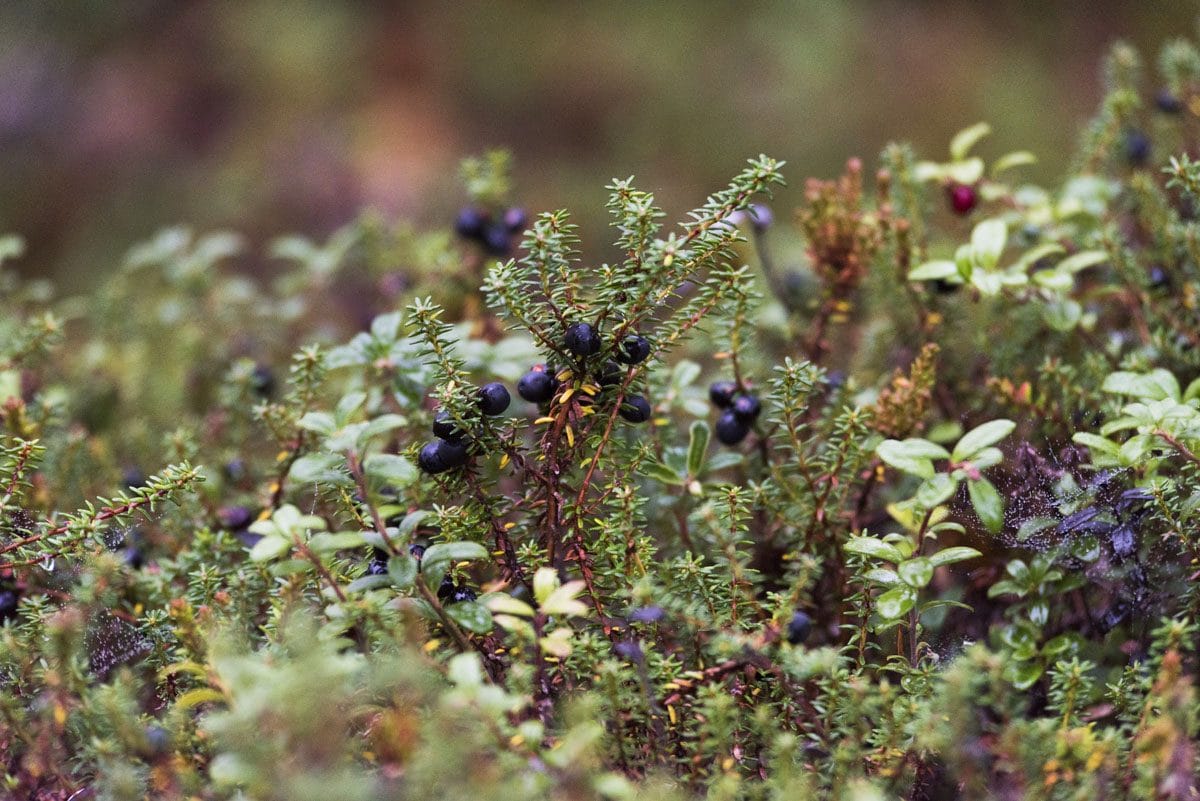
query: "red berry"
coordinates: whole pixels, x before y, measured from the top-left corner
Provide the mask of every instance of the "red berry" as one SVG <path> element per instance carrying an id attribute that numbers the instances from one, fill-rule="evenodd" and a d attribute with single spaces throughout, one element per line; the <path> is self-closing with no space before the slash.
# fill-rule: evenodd
<path id="1" fill-rule="evenodd" d="M 948 190 L 950 202 L 954 212 L 962 217 L 968 214 L 978 205 L 978 193 L 974 187 L 966 184 L 952 184 Z"/>

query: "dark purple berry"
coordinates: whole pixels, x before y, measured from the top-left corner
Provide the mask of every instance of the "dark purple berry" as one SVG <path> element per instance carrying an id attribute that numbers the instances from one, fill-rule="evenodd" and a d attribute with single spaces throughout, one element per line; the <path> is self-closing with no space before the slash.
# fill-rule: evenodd
<path id="1" fill-rule="evenodd" d="M 1124 149 L 1126 158 L 1130 165 L 1137 167 L 1146 164 L 1150 157 L 1151 144 L 1147 135 L 1138 129 L 1131 129 L 1126 132 L 1124 139 Z"/>
<path id="2" fill-rule="evenodd" d="M 437 591 L 437 596 L 440 600 L 444 601 L 452 595 L 456 588 L 456 585 L 449 575 L 443 577 L 442 581 Z"/>
<path id="3" fill-rule="evenodd" d="M 525 210 L 519 207 L 509 207 L 504 214 L 503 221 L 506 228 L 510 233 L 515 234 L 521 233 L 525 228 L 527 224 L 528 218 Z"/>
<path id="4" fill-rule="evenodd" d="M 144 566 L 146 561 L 144 551 L 140 548 L 132 545 L 124 549 L 123 554 L 123 560 L 127 566 L 134 570 L 139 570 Z"/>
<path id="5" fill-rule="evenodd" d="M 599 352 L 602 346 L 601 337 L 594 327 L 588 323 L 580 322 L 569 325 L 563 339 L 563 346 L 576 356 L 583 358 Z"/>
<path id="6" fill-rule="evenodd" d="M 710 401 L 718 408 L 728 408 L 731 404 L 735 395 L 738 391 L 738 387 L 736 383 L 731 381 L 719 381 L 710 385 L 709 392 Z"/>
<path id="7" fill-rule="evenodd" d="M 454 587 L 448 598 L 449 603 L 455 603 L 475 601 L 477 597 L 476 592 L 469 587 L 462 585 Z"/>
<path id="8" fill-rule="evenodd" d="M 146 476 L 137 466 L 125 468 L 122 475 L 122 483 L 126 489 L 133 489 L 142 486 L 146 481 Z"/>
<path id="9" fill-rule="evenodd" d="M 145 728 L 144 733 L 146 748 L 146 754 L 151 757 L 160 757 L 168 753 L 171 748 L 171 738 L 168 732 L 162 727 L 155 725 L 150 725 Z"/>
<path id="10" fill-rule="evenodd" d="M 604 387 L 613 386 L 620 383 L 625 373 L 625 371 L 615 361 L 607 361 L 596 375 L 596 382 L 599 386 Z"/>
<path id="11" fill-rule="evenodd" d="M 1163 88 L 1156 95 L 1155 102 L 1158 109 L 1162 112 L 1168 114 L 1178 114 L 1183 111 L 1184 106 L 1181 100 L 1167 88 Z"/>
<path id="12" fill-rule="evenodd" d="M 619 412 L 622 418 L 631 423 L 641 423 L 649 420 L 652 414 L 651 406 L 643 396 L 637 395 L 632 395 L 625 398 Z"/>
<path id="13" fill-rule="evenodd" d="M 797 609 L 787 627 L 787 641 L 793 645 L 798 645 L 806 641 L 811 631 L 812 621 L 808 614 Z"/>
<path id="14" fill-rule="evenodd" d="M 749 394 L 741 394 L 734 398 L 730 408 L 734 415 L 739 419 L 747 423 L 752 423 L 759 415 L 761 411 L 761 403 L 756 396 Z"/>
<path id="15" fill-rule="evenodd" d="M 730 410 L 726 410 L 719 415 L 715 427 L 715 431 L 718 441 L 727 446 L 733 446 L 738 444 L 748 435 L 750 428 L 748 424 L 739 418 Z"/>
<path id="16" fill-rule="evenodd" d="M 413 543 L 408 548 L 409 554 L 415 559 L 419 561 L 421 560 L 426 550 L 426 546 L 419 543 Z"/>
<path id="17" fill-rule="evenodd" d="M 631 335 L 624 338 L 616 354 L 616 359 L 623 364 L 634 365 L 641 363 L 648 357 L 651 351 L 651 345 L 646 338 L 636 335 Z"/>
<path id="18" fill-rule="evenodd" d="M 373 576 L 379 576 L 386 575 L 388 571 L 386 560 L 382 560 L 372 559 L 369 563 L 365 574 Z"/>
<path id="19" fill-rule="evenodd" d="M 484 212 L 474 207 L 464 207 L 459 212 L 455 221 L 455 230 L 458 235 L 467 239 L 481 239 L 488 217 Z"/>
<path id="20" fill-rule="evenodd" d="M 246 528 L 253 520 L 253 514 L 249 508 L 242 506 L 232 506 L 223 508 L 218 511 L 218 519 L 224 527 L 232 531 Z"/>
<path id="21" fill-rule="evenodd" d="M 451 415 L 445 411 L 439 411 L 435 415 L 432 427 L 432 433 L 444 441 L 457 443 L 462 441 L 465 435 L 456 425 Z"/>
<path id="22" fill-rule="evenodd" d="M 954 183 L 948 189 L 948 195 L 951 207 L 956 214 L 964 216 L 970 213 L 978 204 L 978 193 L 974 186 L 964 184 Z"/>
<path id="23" fill-rule="evenodd" d="M 629 640 L 617 642 L 613 647 L 613 650 L 616 655 L 633 663 L 640 663 L 644 657 L 642 650 L 636 641 Z"/>
<path id="24" fill-rule="evenodd" d="M 15 590 L 7 589 L 5 590 L 0 590 L 0 622 L 17 617 L 16 616 L 19 604 L 19 596 Z"/>
<path id="25" fill-rule="evenodd" d="M 665 617 L 665 612 L 663 608 L 659 606 L 650 606 L 634 609 L 630 612 L 628 618 L 631 622 L 650 623 L 657 622 Z"/>
<path id="26" fill-rule="evenodd" d="M 511 397 L 506 387 L 501 382 L 492 382 L 481 387 L 478 393 L 479 408 L 484 415 L 491 416 L 496 416 L 504 413 L 510 405 Z"/>
<path id="27" fill-rule="evenodd" d="M 1130 525 L 1126 524 L 1117 527 L 1113 529 L 1110 535 L 1110 542 L 1112 546 L 1114 555 L 1120 559 L 1124 559 L 1133 553 L 1136 547 L 1135 533 L 1133 529 Z"/>
<path id="28" fill-rule="evenodd" d="M 270 397 L 274 394 L 275 384 L 275 379 L 272 371 L 269 366 L 262 364 L 257 364 L 252 371 L 250 378 L 250 387 L 258 396 L 265 399 Z"/>
<path id="29" fill-rule="evenodd" d="M 1156 265 L 1149 270 L 1149 284 L 1152 289 L 1165 289 L 1170 287 L 1170 279 L 1168 274 L 1162 266 Z"/>
<path id="30" fill-rule="evenodd" d="M 482 240 L 485 251 L 491 255 L 501 257 L 510 255 L 512 248 L 512 236 L 502 224 L 492 224 L 485 228 L 482 235 Z"/>
<path id="31" fill-rule="evenodd" d="M 532 403 L 543 403 L 549 401 L 553 396 L 556 389 L 556 379 L 544 370 L 534 370 L 527 373 L 518 381 L 517 392 L 523 399 Z"/>
<path id="32" fill-rule="evenodd" d="M 469 456 L 466 447 L 460 443 L 455 443 L 442 439 L 436 439 L 423 447 L 418 456 L 418 465 L 424 471 L 430 474 L 438 474 L 465 465 Z"/>
<path id="33" fill-rule="evenodd" d="M 770 227 L 774 219 L 773 213 L 770 208 L 763 204 L 752 204 L 748 209 L 748 215 L 755 230 L 761 232 Z"/>
<path id="34" fill-rule="evenodd" d="M 244 460 L 240 458 L 235 458 L 226 463 L 223 467 L 223 472 L 228 479 L 233 482 L 238 482 L 247 477 L 248 468 Z"/>

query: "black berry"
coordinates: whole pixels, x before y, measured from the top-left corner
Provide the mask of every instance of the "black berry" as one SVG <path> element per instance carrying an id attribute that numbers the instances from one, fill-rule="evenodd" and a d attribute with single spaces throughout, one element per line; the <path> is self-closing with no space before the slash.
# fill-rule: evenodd
<path id="1" fill-rule="evenodd" d="M 955 183 L 949 187 L 948 194 L 951 207 L 956 214 L 964 216 L 970 213 L 978 204 L 978 193 L 973 186 Z"/>
<path id="2" fill-rule="evenodd" d="M 619 383 L 624 375 L 624 370 L 615 361 L 607 361 L 596 375 L 596 381 L 599 386 L 604 387 L 613 386 Z"/>
<path id="3" fill-rule="evenodd" d="M 1133 166 L 1142 166 L 1149 160 L 1151 147 L 1150 141 L 1146 134 L 1136 129 L 1131 129 L 1125 133 L 1124 144 L 1124 150 L 1127 161 Z"/>
<path id="4" fill-rule="evenodd" d="M 756 396 L 748 394 L 741 394 L 734 398 L 730 408 L 734 415 L 740 420 L 747 423 L 753 422 L 759 415 L 761 411 L 761 403 Z"/>
<path id="5" fill-rule="evenodd" d="M 386 560 L 372 559 L 369 563 L 366 571 L 367 575 L 377 576 L 386 575 L 388 571 Z"/>
<path id="6" fill-rule="evenodd" d="M 505 212 L 503 219 L 504 225 L 509 232 L 515 234 L 520 233 L 525 229 L 528 219 L 525 210 L 519 207 L 510 207 Z"/>
<path id="7" fill-rule="evenodd" d="M 1155 102 L 1158 109 L 1162 112 L 1168 114 L 1177 114 L 1183 111 L 1183 102 L 1167 88 L 1164 88 L 1156 94 Z"/>
<path id="8" fill-rule="evenodd" d="M 437 596 L 440 600 L 444 601 L 452 595 L 456 588 L 454 581 L 448 575 L 443 577 L 442 581 L 437 591 Z"/>
<path id="9" fill-rule="evenodd" d="M 1152 289 L 1165 289 L 1170 287 L 1170 279 L 1168 274 L 1162 266 L 1156 265 L 1149 270 L 1149 284 Z"/>
<path id="10" fill-rule="evenodd" d="M 19 603 L 19 597 L 16 591 L 12 590 L 2 590 L 0 593 L 0 621 L 8 620 L 16 616 Z"/>
<path id="11" fill-rule="evenodd" d="M 482 241 L 485 251 L 494 256 L 506 256 L 510 254 L 512 248 L 511 233 L 501 224 L 492 224 L 485 228 L 482 235 Z"/>
<path id="12" fill-rule="evenodd" d="M 247 507 L 241 506 L 232 506 L 223 508 L 218 511 L 218 518 L 223 526 L 232 531 L 246 528 L 253 521 L 253 514 Z"/>
<path id="13" fill-rule="evenodd" d="M 162 727 L 155 725 L 150 725 L 145 728 L 144 732 L 146 744 L 147 754 L 152 757 L 157 757 L 162 756 L 168 753 L 171 747 L 171 738 L 168 732 Z"/>
<path id="14" fill-rule="evenodd" d="M 945 279 L 939 278 L 934 281 L 934 288 L 936 293 L 940 295 L 946 295 L 955 293 L 961 288 L 961 284 L 952 282 Z"/>
<path id="15" fill-rule="evenodd" d="M 481 387 L 478 394 L 479 408 L 484 415 L 491 416 L 496 416 L 504 413 L 510 405 L 511 397 L 506 387 L 501 382 L 492 382 Z"/>
<path id="16" fill-rule="evenodd" d="M 627 421 L 633 423 L 641 423 L 650 419 L 652 412 L 650 405 L 644 397 L 639 395 L 632 395 L 625 398 L 619 413 Z"/>
<path id="17" fill-rule="evenodd" d="M 466 463 L 468 455 L 467 449 L 463 444 L 451 442 L 443 439 L 436 439 L 423 447 L 418 456 L 418 465 L 424 471 L 430 474 L 438 474 L 462 466 Z"/>
<path id="18" fill-rule="evenodd" d="M 748 215 L 755 230 L 761 232 L 766 230 L 773 222 L 774 218 L 773 213 L 770 208 L 762 204 L 752 204 L 748 210 Z"/>
<path id="19" fill-rule="evenodd" d="M 426 550 L 426 546 L 419 543 L 414 543 L 409 546 L 408 551 L 413 558 L 420 561 Z"/>
<path id="20" fill-rule="evenodd" d="M 748 434 L 750 429 L 748 424 L 739 418 L 730 410 L 726 410 L 719 415 L 715 427 L 715 431 L 718 441 L 727 446 L 734 446 L 741 442 Z"/>
<path id="21" fill-rule="evenodd" d="M 128 467 L 123 471 L 122 478 L 122 484 L 129 489 L 133 489 L 142 486 L 146 481 L 146 476 L 138 467 Z"/>
<path id="22" fill-rule="evenodd" d="M 731 404 L 735 395 L 738 391 L 738 387 L 736 383 L 731 381 L 720 381 L 712 384 L 709 389 L 709 397 L 714 406 L 721 408 L 728 408 Z"/>
<path id="23" fill-rule="evenodd" d="M 475 601 L 477 597 L 476 592 L 467 586 L 460 585 L 454 587 L 449 596 L 449 603 L 455 603 L 471 601 Z"/>
<path id="24" fill-rule="evenodd" d="M 458 235 L 467 239 L 481 239 L 487 221 L 487 215 L 475 207 L 464 207 L 457 215 L 455 223 L 455 230 Z"/>
<path id="25" fill-rule="evenodd" d="M 556 387 L 556 381 L 554 377 L 544 370 L 534 370 L 527 373 L 518 381 L 517 392 L 524 400 L 534 403 L 542 403 L 548 401 L 553 397 Z"/>
<path id="26" fill-rule="evenodd" d="M 236 482 L 240 481 L 246 477 L 248 472 L 247 466 L 244 460 L 240 458 L 235 458 L 226 463 L 223 467 L 223 471 L 226 477 L 231 481 Z"/>
<path id="27" fill-rule="evenodd" d="M 616 354 L 616 358 L 619 362 L 630 365 L 635 365 L 640 363 L 648 357 L 651 351 L 650 343 L 646 338 L 636 335 L 631 335 L 624 338 Z"/>
<path id="28" fill-rule="evenodd" d="M 600 335 L 593 326 L 587 323 L 580 322 L 571 324 L 567 329 L 563 339 L 563 344 L 570 352 L 579 357 L 585 357 L 598 353 L 602 346 Z"/>
<path id="29" fill-rule="evenodd" d="M 264 399 L 269 398 L 273 395 L 275 386 L 275 378 L 269 366 L 261 364 L 259 364 L 254 367 L 250 377 L 250 386 L 255 393 Z"/>
<path id="30" fill-rule="evenodd" d="M 798 645 L 806 641 L 812 629 L 812 620 L 805 612 L 797 610 L 793 616 L 787 627 L 787 638 L 788 642 L 794 645 Z"/>
<path id="31" fill-rule="evenodd" d="M 465 435 L 456 425 L 451 415 L 445 411 L 439 411 L 435 415 L 432 427 L 432 433 L 439 438 L 448 442 L 458 443 L 462 441 Z"/>

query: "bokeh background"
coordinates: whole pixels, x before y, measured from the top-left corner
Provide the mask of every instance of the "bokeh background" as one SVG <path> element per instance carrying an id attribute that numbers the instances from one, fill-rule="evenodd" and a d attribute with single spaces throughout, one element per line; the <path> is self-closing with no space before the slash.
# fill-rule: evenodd
<path id="1" fill-rule="evenodd" d="M 0 3 L 0 232 L 20 232 L 31 247 L 18 268 L 79 290 L 115 264 L 128 247 L 164 226 L 185 222 L 201 230 L 227 226 L 247 235 L 253 250 L 286 231 L 322 237 L 368 205 L 430 225 L 447 223 L 464 196 L 456 168 L 461 157 L 500 145 L 516 156 L 516 199 L 532 209 L 572 208 L 585 236 L 606 239 L 602 186 L 612 177 L 634 174 L 676 216 L 725 182 L 747 157 L 762 152 L 789 161 L 784 206 L 809 175 L 831 176 L 850 154 L 872 159 L 889 138 L 910 140 L 924 156 L 941 157 L 952 132 L 983 119 L 996 129 L 984 153 L 1028 147 L 1042 158 L 1032 177 L 1052 180 L 1066 168 L 1077 131 L 1100 98 L 1099 61 L 1113 39 L 1124 38 L 1150 54 L 1167 38 L 1195 32 L 1200 2 L 844 0 L 739 3 L 657 2 L 639 3 L 511 2 L 248 0 L 178 2 L 79 0 L 68 3 Z M 251 254 L 242 265 L 250 271 L 264 266 Z"/>

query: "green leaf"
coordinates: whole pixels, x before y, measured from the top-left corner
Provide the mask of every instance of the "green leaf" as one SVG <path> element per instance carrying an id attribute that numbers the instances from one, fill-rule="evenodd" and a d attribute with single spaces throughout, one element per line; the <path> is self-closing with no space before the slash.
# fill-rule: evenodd
<path id="1" fill-rule="evenodd" d="M 944 260 L 934 260 L 922 264 L 911 270 L 908 276 L 908 281 L 919 281 L 945 279 L 959 274 L 956 262 Z"/>
<path id="2" fill-rule="evenodd" d="M 689 475 L 693 477 L 699 476 L 703 469 L 710 438 L 710 430 L 708 424 L 702 421 L 695 421 L 690 428 L 690 435 L 687 459 L 687 467 Z"/>
<path id="3" fill-rule="evenodd" d="M 1121 371 L 1115 372 L 1107 376 L 1102 385 L 1102 391 L 1117 394 L 1128 395 L 1148 400 L 1180 399 L 1180 387 L 1173 374 L 1161 367 L 1145 374 Z"/>
<path id="4" fill-rule="evenodd" d="M 335 533 L 319 533 L 312 536 L 307 544 L 310 549 L 317 553 L 328 553 L 340 550 L 360 547 L 366 543 L 363 532 L 355 531 L 348 531 Z"/>
<path id="5" fill-rule="evenodd" d="M 893 570 L 882 568 L 874 568 L 864 572 L 863 577 L 871 581 L 884 586 L 893 586 L 901 583 L 900 576 Z"/>
<path id="6" fill-rule="evenodd" d="M 981 222 L 973 228 L 971 239 L 971 245 L 972 259 L 976 265 L 985 269 L 992 269 L 997 264 L 1002 253 L 1007 239 L 1007 227 L 1003 220 L 993 218 Z"/>
<path id="7" fill-rule="evenodd" d="M 471 601 L 462 601 L 445 606 L 446 612 L 454 621 L 467 630 L 479 634 L 485 634 L 491 631 L 493 627 L 492 617 L 488 609 L 478 603 Z"/>
<path id="8" fill-rule="evenodd" d="M 893 545 L 873 537 L 861 536 L 852 536 L 843 547 L 845 551 L 888 561 L 894 563 L 899 563 L 905 559 L 905 555 Z"/>
<path id="9" fill-rule="evenodd" d="M 368 476 L 399 489 L 406 488 L 416 481 L 418 474 L 416 467 L 405 457 L 393 454 L 371 454 L 364 459 L 363 466 L 364 470 Z"/>
<path id="10" fill-rule="evenodd" d="M 497 593 L 486 598 L 485 605 L 494 613 L 508 615 L 514 615 L 527 618 L 532 618 L 536 611 L 528 604 L 507 594 Z"/>
<path id="11" fill-rule="evenodd" d="M 348 485 L 352 483 L 344 468 L 345 464 L 345 459 L 341 455 L 326 453 L 315 453 L 298 458 L 292 465 L 289 472 L 289 479 L 298 484 Z"/>
<path id="12" fill-rule="evenodd" d="M 979 181 L 984 172 L 984 161 L 977 157 L 972 157 L 962 161 L 957 161 L 943 166 L 943 174 L 951 180 L 961 184 L 972 185 Z"/>
<path id="13" fill-rule="evenodd" d="M 955 462 L 961 462 L 966 461 L 986 447 L 993 445 L 1008 436 L 1015 429 L 1015 423 L 1005 419 L 998 419 L 983 424 L 968 432 L 959 440 L 950 456 L 951 460 Z"/>
<path id="14" fill-rule="evenodd" d="M 1017 166 L 1031 165 L 1037 163 L 1037 159 L 1035 155 L 1028 151 L 1015 151 L 1002 156 L 995 161 L 991 169 L 991 174 L 995 176 L 1007 170 Z"/>
<path id="15" fill-rule="evenodd" d="M 252 562 L 265 562 L 274 560 L 286 553 L 291 547 L 293 543 L 289 540 L 277 535 L 266 535 L 251 547 L 249 558 Z"/>
<path id="16" fill-rule="evenodd" d="M 1004 518 L 1004 509 L 1003 500 L 994 486 L 985 477 L 968 483 L 969 495 L 973 506 L 980 520 L 988 531 L 994 534 L 999 532 L 1003 528 Z"/>
<path id="17" fill-rule="evenodd" d="M 884 462 L 899 470 L 925 478 L 931 478 L 935 473 L 930 459 L 949 458 L 949 453 L 941 446 L 923 439 L 911 438 L 902 441 L 891 439 L 885 440 L 877 446 L 876 453 Z"/>
<path id="18" fill-rule="evenodd" d="M 900 562 L 897 568 L 897 573 L 903 582 L 911 587 L 919 589 L 928 585 L 933 575 L 934 566 L 929 559 L 922 557 L 917 557 Z"/>
<path id="19" fill-rule="evenodd" d="M 456 563 L 462 561 L 485 559 L 489 557 L 488 551 L 480 544 L 467 541 L 455 541 L 457 542 L 440 543 L 430 546 L 425 552 L 422 559 L 423 571 L 425 566 L 443 563 Z"/>
<path id="20" fill-rule="evenodd" d="M 943 549 L 933 554 L 928 558 L 931 564 L 935 567 L 946 565 L 963 561 L 981 556 L 981 552 L 973 548 L 962 546 L 955 546 Z"/>
<path id="21" fill-rule="evenodd" d="M 1068 257 L 1057 264 L 1055 269 L 1073 274 L 1089 267 L 1109 261 L 1108 252 L 1100 250 L 1090 250 L 1076 253 Z"/>
<path id="22" fill-rule="evenodd" d="M 953 161 L 963 161 L 977 142 L 991 133 L 991 126 L 985 122 L 980 122 L 958 132 L 950 142 L 950 153 Z"/>
<path id="23" fill-rule="evenodd" d="M 346 591 L 351 594 L 381 588 L 390 585 L 389 577 L 382 575 L 365 575 L 353 581 L 346 587 Z"/>
<path id="24" fill-rule="evenodd" d="M 327 436 L 333 432 L 337 427 L 332 414 L 325 412 L 308 412 L 296 423 L 299 428 L 317 433 L 323 436 Z"/>
<path id="25" fill-rule="evenodd" d="M 1119 444 L 1100 436 L 1086 432 L 1077 432 L 1072 437 L 1072 441 L 1078 444 L 1086 446 L 1089 450 L 1116 456 L 1119 451 Z"/>
<path id="26" fill-rule="evenodd" d="M 677 471 L 668 465 L 662 462 L 648 460 L 642 464 L 641 470 L 644 475 L 665 484 L 676 486 L 682 486 L 686 481 L 685 477 L 680 475 Z"/>
<path id="27" fill-rule="evenodd" d="M 1043 672 L 1041 665 L 1035 662 L 1026 662 L 1008 661 L 1003 670 L 1003 677 L 1012 683 L 1017 690 L 1026 690 L 1033 686 L 1041 676 Z"/>
<path id="28" fill-rule="evenodd" d="M 572 616 L 584 616 L 587 612 L 587 606 L 576 597 L 585 589 L 585 582 L 576 580 L 568 582 L 555 589 L 539 606 L 540 611 L 549 615 Z"/>
<path id="29" fill-rule="evenodd" d="M 388 576 L 395 587 L 401 590 L 407 590 L 414 585 L 418 571 L 418 563 L 409 553 L 399 553 L 391 556 L 388 561 L 387 568 Z"/>
<path id="30" fill-rule="evenodd" d="M 557 571 L 550 567 L 543 567 L 536 570 L 533 580 L 533 587 L 535 600 L 540 604 L 545 602 L 550 596 L 561 584 Z"/>
<path id="31" fill-rule="evenodd" d="M 924 481 L 918 488 L 915 498 L 918 504 L 925 509 L 931 509 L 943 503 L 952 497 L 958 488 L 959 484 L 951 475 L 944 473 L 938 473 Z"/>
<path id="32" fill-rule="evenodd" d="M 917 599 L 917 591 L 910 586 L 901 585 L 882 593 L 876 600 L 876 608 L 881 617 L 888 620 L 896 620 L 901 618 L 913 608 Z"/>

